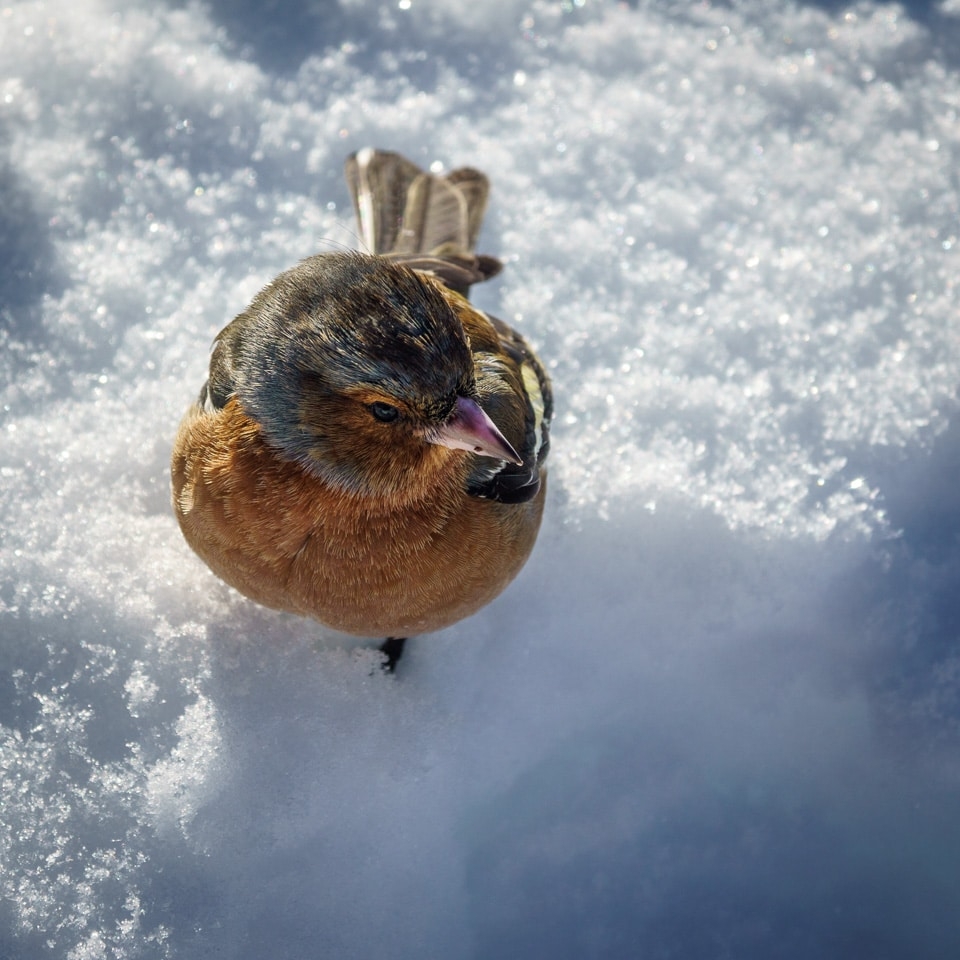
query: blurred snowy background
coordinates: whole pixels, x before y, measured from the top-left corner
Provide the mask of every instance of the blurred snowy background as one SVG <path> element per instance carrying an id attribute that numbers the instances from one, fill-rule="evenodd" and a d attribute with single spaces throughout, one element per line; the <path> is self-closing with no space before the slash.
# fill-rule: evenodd
<path id="1" fill-rule="evenodd" d="M 493 0 L 301 0 L 297 2 L 40 0 L 0 5 L 0 949 L 3 960 L 401 958 L 954 958 L 960 954 L 960 469 L 958 263 L 960 195 L 960 2 L 924 5 Z M 211 338 L 267 280 L 302 257 L 355 240 L 341 162 L 364 144 L 400 150 L 424 165 L 480 165 L 494 181 L 481 248 L 508 261 L 501 279 L 476 290 L 477 303 L 520 327 L 550 364 L 558 402 L 548 513 L 536 554 L 510 591 L 474 619 L 412 643 L 396 679 L 370 674 L 376 656 L 310 622 L 260 609 L 219 583 L 184 545 L 168 507 L 168 452 L 179 417 L 202 383 Z"/>

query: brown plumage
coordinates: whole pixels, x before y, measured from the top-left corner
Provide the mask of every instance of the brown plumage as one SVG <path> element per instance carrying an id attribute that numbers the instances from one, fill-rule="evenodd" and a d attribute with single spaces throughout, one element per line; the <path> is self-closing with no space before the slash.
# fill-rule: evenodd
<path id="1" fill-rule="evenodd" d="M 526 561 L 536 538 L 543 508 L 551 399 L 548 378 L 527 343 L 506 325 L 473 308 L 465 298 L 470 284 L 494 275 L 500 263 L 472 252 L 486 200 L 486 179 L 475 170 L 459 170 L 442 179 L 425 173 L 395 154 L 363 150 L 348 161 L 348 175 L 366 242 L 380 254 L 338 253 L 312 257 L 276 279 L 216 339 L 207 383 L 179 426 L 172 457 L 173 506 L 186 540 L 217 575 L 255 601 L 316 619 L 339 630 L 366 636 L 405 636 L 439 629 L 477 611 L 502 591 Z"/>

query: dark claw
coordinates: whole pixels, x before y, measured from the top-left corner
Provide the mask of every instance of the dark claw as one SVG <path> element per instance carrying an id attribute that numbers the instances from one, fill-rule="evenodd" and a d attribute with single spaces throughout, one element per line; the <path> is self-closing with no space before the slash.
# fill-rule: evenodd
<path id="1" fill-rule="evenodd" d="M 386 661 L 383 668 L 385 672 L 390 673 L 395 672 L 396 667 L 403 653 L 407 638 L 403 637 L 396 638 L 390 637 L 385 640 L 378 648 L 380 652 L 384 654 Z"/>

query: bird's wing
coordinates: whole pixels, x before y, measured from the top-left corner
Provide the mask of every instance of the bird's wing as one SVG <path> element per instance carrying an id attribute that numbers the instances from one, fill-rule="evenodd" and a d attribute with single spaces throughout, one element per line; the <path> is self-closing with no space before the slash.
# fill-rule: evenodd
<path id="1" fill-rule="evenodd" d="M 518 503 L 533 499 L 539 491 L 549 447 L 549 430 L 553 409 L 552 392 L 549 378 L 535 354 L 523 338 L 505 323 L 494 317 L 482 315 L 494 329 L 497 341 L 495 350 L 475 349 L 475 360 L 478 372 L 477 382 L 480 403 L 514 447 L 522 460 L 522 464 L 498 463 L 487 458 L 478 458 L 468 482 L 468 491 L 471 495 L 506 503 Z"/>

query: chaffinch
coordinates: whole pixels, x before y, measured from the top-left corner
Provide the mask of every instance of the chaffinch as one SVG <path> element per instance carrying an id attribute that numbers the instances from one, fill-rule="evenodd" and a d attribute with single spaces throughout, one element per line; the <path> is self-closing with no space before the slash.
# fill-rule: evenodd
<path id="1" fill-rule="evenodd" d="M 517 574 L 532 550 L 542 518 L 552 402 L 549 378 L 527 342 L 506 324 L 470 305 L 468 287 L 499 272 L 500 261 L 473 253 L 488 197 L 488 179 L 473 168 L 458 169 L 442 177 L 425 172 L 398 154 L 366 149 L 347 159 L 346 172 L 363 240 L 372 253 L 342 252 L 315 255 L 274 279 L 215 339 L 206 383 L 180 425 L 172 453 L 173 507 L 187 542 L 219 577 L 258 603 L 308 616 L 345 633 L 388 638 L 381 647 L 392 670 L 408 635 L 438 630 L 473 613 L 497 596 Z"/>

